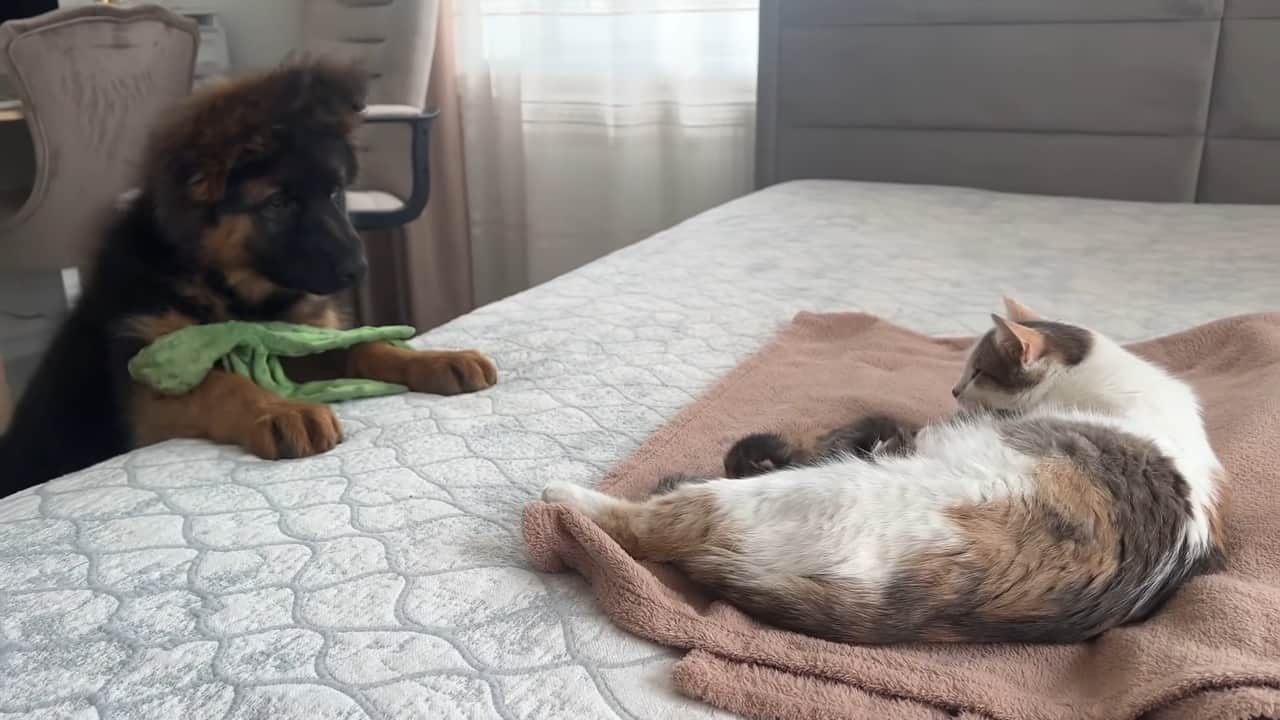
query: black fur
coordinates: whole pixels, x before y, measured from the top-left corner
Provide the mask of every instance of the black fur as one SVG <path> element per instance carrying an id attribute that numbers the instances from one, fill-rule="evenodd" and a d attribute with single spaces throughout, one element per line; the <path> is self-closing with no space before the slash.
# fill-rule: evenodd
<path id="1" fill-rule="evenodd" d="M 877 457 L 892 455 L 907 455 L 913 452 L 915 439 L 918 428 L 886 416 L 869 416 L 824 434 L 819 440 L 813 452 L 816 459 L 828 459 L 841 454 L 850 454 L 865 460 L 873 460 Z"/>
<path id="2" fill-rule="evenodd" d="M 361 241 L 347 219 L 340 192 L 356 173 L 350 135 L 363 102 L 363 79 L 349 67 L 304 61 L 195 96 L 174 109 L 153 133 L 141 194 L 105 226 L 96 260 L 87 273 L 82 298 L 63 324 L 18 403 L 8 432 L 0 441 L 0 497 L 112 457 L 135 446 L 129 409 L 134 390 L 126 362 L 152 338 L 138 322 L 176 317 L 181 325 L 236 319 L 307 321 L 300 308 L 316 306 L 317 298 L 349 287 L 359 279 L 365 263 Z M 230 218 L 251 229 L 229 242 L 218 229 Z"/>
<path id="3" fill-rule="evenodd" d="M 726 454 L 723 462 L 727 478 L 743 478 L 767 473 L 804 461 L 799 455 L 808 455 L 800 449 L 795 447 L 782 436 L 776 433 L 759 433 L 744 437 L 735 443 Z"/>
<path id="4" fill-rule="evenodd" d="M 823 434 L 812 447 L 802 447 L 775 433 L 760 433 L 747 436 L 736 442 L 725 455 L 724 462 L 726 477 L 733 478 L 750 477 L 794 466 L 814 464 L 848 454 L 869 461 L 881 456 L 910 454 L 914 448 L 914 439 L 917 429 L 893 418 L 882 416 L 867 416 Z"/>
<path id="5" fill-rule="evenodd" d="M 914 451 L 914 441 L 917 428 L 887 416 L 867 416 L 823 434 L 810 448 L 794 444 L 778 433 L 756 433 L 739 439 L 725 455 L 723 461 L 725 477 L 733 479 L 751 477 L 796 466 L 815 464 L 849 454 L 872 463 L 876 458 L 891 455 L 907 455 Z M 712 478 L 687 474 L 676 474 L 662 478 L 651 495 L 667 494 L 684 485 L 706 482 Z"/>

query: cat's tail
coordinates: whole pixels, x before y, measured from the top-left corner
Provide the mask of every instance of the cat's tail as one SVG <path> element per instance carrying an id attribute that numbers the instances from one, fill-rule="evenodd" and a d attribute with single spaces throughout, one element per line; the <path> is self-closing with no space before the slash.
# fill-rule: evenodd
<path id="1" fill-rule="evenodd" d="M 787 629 L 837 641 L 875 643 L 898 640 L 885 634 L 894 624 L 885 621 L 886 612 L 876 596 L 850 581 L 826 576 L 768 572 L 765 564 L 743 553 L 740 533 L 718 510 L 714 490 L 705 483 L 689 483 L 639 502 L 622 499 L 569 483 L 556 482 L 543 489 L 543 501 L 565 504 L 587 515 L 637 561 L 673 562 L 688 574 L 691 579 L 714 590 L 717 596 L 756 618 Z"/>
<path id="2" fill-rule="evenodd" d="M 545 502 L 566 504 L 584 513 L 620 544 L 626 552 L 636 559 L 663 562 L 686 560 L 702 552 L 714 536 L 719 521 L 715 512 L 713 495 L 701 483 L 683 484 L 664 494 L 655 495 L 642 502 L 629 501 L 570 483 L 556 482 L 548 485 L 541 494 Z"/>

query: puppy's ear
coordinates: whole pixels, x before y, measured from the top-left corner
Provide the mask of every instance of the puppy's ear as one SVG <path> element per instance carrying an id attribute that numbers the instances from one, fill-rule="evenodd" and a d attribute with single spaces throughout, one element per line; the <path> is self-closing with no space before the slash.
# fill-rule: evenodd
<path id="1" fill-rule="evenodd" d="M 236 169 L 263 160 L 284 149 L 306 147 L 331 139 L 348 140 L 353 130 L 360 124 L 367 93 L 367 74 L 355 64 L 329 59 L 292 60 L 275 69 L 249 75 L 197 92 L 170 110 L 152 133 L 148 155 L 148 178 L 154 190 L 171 183 L 185 189 L 185 199 L 201 204 L 212 204 L 224 199 L 229 181 Z"/>
<path id="2" fill-rule="evenodd" d="M 293 60 L 281 68 L 276 92 L 277 116 L 306 115 L 308 119 L 326 124 L 332 122 L 347 126 L 358 121 L 359 113 L 365 108 L 368 90 L 368 74 L 355 63 L 322 58 Z"/>
<path id="3" fill-rule="evenodd" d="M 355 63 L 331 63 L 320 63 L 317 67 L 317 85 L 321 91 L 331 96 L 338 105 L 344 104 L 354 112 L 363 112 L 367 103 L 369 76 L 365 70 Z"/>
<path id="4" fill-rule="evenodd" d="M 152 190 L 162 196 L 202 204 L 213 204 L 223 200 L 230 171 L 245 147 L 238 135 L 238 113 L 222 102 L 221 93 L 209 91 L 202 95 L 195 95 L 171 109 L 151 132 L 147 158 L 147 176 Z"/>

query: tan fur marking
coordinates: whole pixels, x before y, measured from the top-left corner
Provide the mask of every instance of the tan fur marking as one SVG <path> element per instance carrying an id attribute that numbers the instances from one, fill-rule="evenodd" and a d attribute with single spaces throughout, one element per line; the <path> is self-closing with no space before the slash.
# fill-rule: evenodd
<path id="1" fill-rule="evenodd" d="M 334 301 L 328 297 L 312 295 L 307 295 L 300 300 L 286 313 L 288 322 L 316 327 L 337 329 L 346 325 L 338 310 Z"/>
<path id="2" fill-rule="evenodd" d="M 134 386 L 131 416 L 135 447 L 175 438 L 204 438 L 215 442 L 237 445 L 263 458 L 303 457 L 327 451 L 341 441 L 341 429 L 331 410 L 325 405 L 295 402 L 277 397 L 240 375 L 216 369 L 192 392 L 179 396 L 167 396 L 140 385 Z"/>
<path id="3" fill-rule="evenodd" d="M 222 271 L 228 285 L 239 298 L 250 303 L 261 302 L 280 291 L 280 287 L 253 269 L 252 256 L 247 244 L 254 231 L 252 218 L 244 214 L 222 216 L 218 223 L 203 234 L 200 245 L 201 260 L 204 266 Z"/>
<path id="4" fill-rule="evenodd" d="M 352 370 L 348 350 L 337 350 L 302 357 L 282 359 L 287 376 L 295 381 L 302 382 L 357 377 Z M 330 297 L 306 295 L 287 311 L 285 321 L 316 327 L 335 328 L 343 327 L 348 324 L 343 321 L 335 302 Z"/>
<path id="5" fill-rule="evenodd" d="M 497 368 L 488 357 L 476 351 L 455 351 L 451 352 L 419 351 L 397 347 L 384 343 L 365 343 L 351 348 L 348 355 L 350 376 L 366 378 L 407 385 L 412 391 L 448 395 L 479 390 L 492 386 L 497 380 Z"/>
<path id="6" fill-rule="evenodd" d="M 211 168 L 201 172 L 193 174 L 188 181 L 188 196 L 197 203 L 214 204 L 222 200 L 225 194 L 227 177 L 223 168 Z"/>
<path id="7" fill-rule="evenodd" d="M 1078 524 L 1083 532 L 1077 540 L 1087 539 L 1083 548 L 1093 554 L 1090 560 L 1094 567 L 1109 575 L 1115 571 L 1117 559 L 1112 553 L 1119 537 L 1110 513 L 1112 498 L 1081 469 L 1066 459 L 1056 458 L 1041 461 L 1032 472 L 1032 479 L 1035 483 L 1037 500 L 1069 521 Z"/>
<path id="8" fill-rule="evenodd" d="M 125 325 L 125 334 L 141 339 L 148 343 L 176 331 L 196 324 L 194 320 L 176 311 L 168 311 L 162 314 L 154 315 L 136 316 L 129 319 Z"/>
<path id="9" fill-rule="evenodd" d="M 1045 605 L 1061 587 L 1086 587 L 1104 583 L 1119 570 L 1115 553 L 1117 533 L 1107 510 L 1109 501 L 1104 492 L 1077 468 L 1063 459 L 1042 461 L 1032 473 L 1037 486 L 1034 496 L 951 508 L 947 513 L 960 534 L 960 553 L 928 554 L 911 563 L 907 573 L 932 578 L 922 585 L 938 583 L 942 603 L 975 590 L 969 582 L 977 578 L 981 607 L 991 620 L 1009 620 L 1051 613 L 1054 609 Z"/>
<path id="10" fill-rule="evenodd" d="M 497 382 L 497 370 L 491 360 L 477 351 L 437 352 L 406 349 L 379 342 L 358 344 L 351 348 L 284 360 L 285 370 L 289 377 L 301 382 L 339 378 L 363 378 L 405 385 L 413 391 L 445 395 L 477 391 L 491 386 Z"/>
<path id="11" fill-rule="evenodd" d="M 870 644 L 899 641 L 894 624 L 886 619 L 894 610 L 885 607 L 875 593 L 853 582 L 793 574 L 772 576 L 739 577 L 727 587 L 721 587 L 722 597 L 754 617 L 778 626 L 837 641 Z M 934 639 L 941 641 L 948 639 L 940 636 Z"/>
<path id="12" fill-rule="evenodd" d="M 203 265 L 225 271 L 244 269 L 251 265 L 251 257 L 247 243 L 253 232 L 253 219 L 245 214 L 222 215 L 216 224 L 204 232 L 200 241 L 200 254 Z"/>
<path id="13" fill-rule="evenodd" d="M 788 574 L 765 575 L 742 555 L 740 533 L 722 518 L 712 491 L 700 485 L 686 485 L 639 503 L 621 500 L 592 512 L 592 519 L 633 557 L 642 561 L 673 562 L 683 569 L 692 580 L 715 590 L 719 596 L 760 620 L 806 633 L 844 641 L 879 642 L 891 639 L 885 632 L 893 629 L 880 623 L 884 610 L 872 593 L 852 583 L 819 576 Z"/>
<path id="14" fill-rule="evenodd" d="M 338 329 L 349 325 L 332 298 L 307 294 L 285 312 L 280 320 L 299 324 Z M 177 283 L 174 288 L 177 293 L 192 303 L 208 310 L 215 320 L 225 320 L 238 319 L 232 317 L 225 298 L 204 285 L 197 283 Z M 276 287 L 264 278 L 250 272 L 245 274 L 227 273 L 228 283 L 246 301 L 260 300 L 271 295 L 268 289 Z"/>
<path id="15" fill-rule="evenodd" d="M 723 526 L 714 522 L 716 511 L 713 495 L 703 488 L 690 487 L 643 502 L 621 501 L 596 514 L 593 519 L 630 554 L 637 559 L 661 562 L 671 562 L 705 554 L 708 547 L 726 548 L 733 544 L 733 539 Z"/>
<path id="16" fill-rule="evenodd" d="M 228 285 L 239 299 L 251 303 L 259 303 L 265 301 L 274 294 L 281 291 L 280 287 L 259 273 L 251 269 L 238 269 L 226 271 L 225 276 Z"/>
<path id="17" fill-rule="evenodd" d="M 1214 484 L 1217 494 L 1217 501 L 1210 509 L 1208 515 L 1208 522 L 1211 541 L 1216 548 L 1218 557 L 1212 570 L 1217 570 L 1227 549 L 1227 542 L 1225 526 L 1225 516 L 1230 512 L 1231 496 L 1230 478 L 1224 469 L 1214 477 Z"/>
<path id="18" fill-rule="evenodd" d="M 803 464 L 812 460 L 823 441 L 830 434 L 828 432 L 810 430 L 799 434 L 794 438 L 786 438 L 792 445 L 796 464 Z"/>

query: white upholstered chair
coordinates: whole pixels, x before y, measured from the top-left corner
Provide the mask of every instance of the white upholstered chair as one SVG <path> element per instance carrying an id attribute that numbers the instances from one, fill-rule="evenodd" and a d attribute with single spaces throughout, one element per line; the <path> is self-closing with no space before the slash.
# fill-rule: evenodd
<path id="1" fill-rule="evenodd" d="M 94 5 L 60 10 L 0 25 L 0 74 L 6 75 L 22 105 L 35 151 L 35 175 L 30 194 L 13 215 L 0 219 L 0 272 L 55 270 L 84 265 L 102 214 L 138 179 L 146 134 L 159 112 L 190 92 L 198 40 L 196 23 L 157 6 L 122 7 Z"/>

